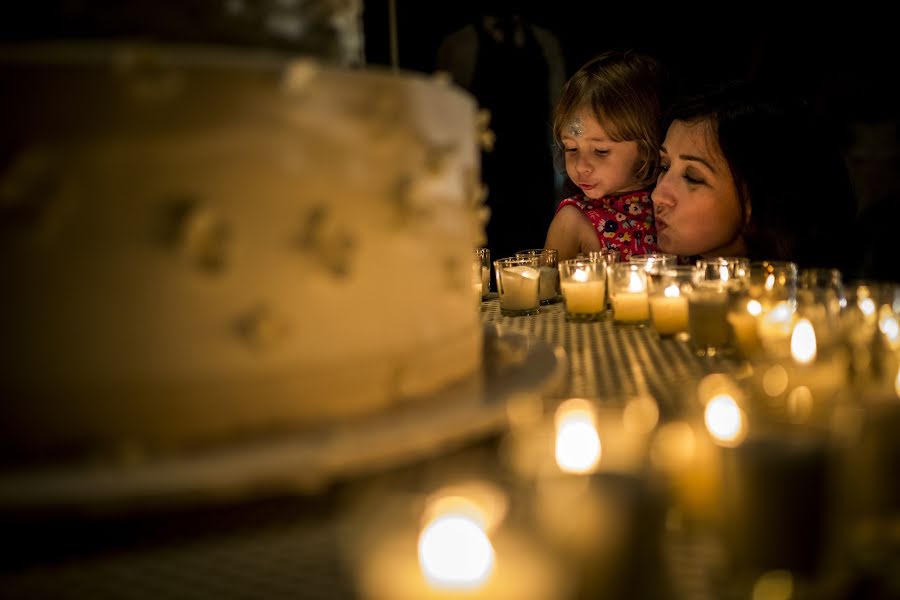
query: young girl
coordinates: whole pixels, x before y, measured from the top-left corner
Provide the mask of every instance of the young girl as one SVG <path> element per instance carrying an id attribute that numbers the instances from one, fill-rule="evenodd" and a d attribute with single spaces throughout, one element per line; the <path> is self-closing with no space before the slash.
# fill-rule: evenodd
<path id="1" fill-rule="evenodd" d="M 629 51 L 602 53 L 584 65 L 565 85 L 554 113 L 553 134 L 559 149 L 564 152 L 566 172 L 570 181 L 580 191 L 560 202 L 547 234 L 545 248 L 558 248 L 560 260 L 607 247 L 618 249 L 622 261 L 633 255 L 656 252 L 656 234 L 649 188 L 656 179 L 661 137 L 661 104 L 662 70 L 658 62 L 648 56 Z"/>

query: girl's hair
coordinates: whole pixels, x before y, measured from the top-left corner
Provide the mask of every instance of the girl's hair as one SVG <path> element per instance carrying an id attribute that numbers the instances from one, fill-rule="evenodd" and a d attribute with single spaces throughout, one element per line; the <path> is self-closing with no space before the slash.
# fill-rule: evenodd
<path id="1" fill-rule="evenodd" d="M 856 216 L 856 200 L 848 170 L 835 140 L 826 136 L 826 129 L 814 116 L 806 102 L 756 84 L 744 82 L 726 82 L 699 95 L 683 99 L 672 106 L 666 119 L 667 125 L 676 120 L 692 123 L 708 122 L 711 149 L 719 149 L 729 168 L 739 196 L 745 224 L 743 233 L 751 258 L 788 260 L 796 262 L 802 267 L 824 266 L 847 268 L 854 258 L 839 241 L 846 236 Z"/>
<path id="2" fill-rule="evenodd" d="M 659 62 L 650 56 L 631 51 L 609 51 L 595 57 L 579 69 L 564 86 L 553 115 L 553 137 L 557 146 L 557 165 L 562 164 L 562 130 L 578 111 L 588 108 L 613 141 L 637 141 L 641 162 L 635 175 L 643 186 L 651 185 L 656 179 L 662 133 L 661 95 L 664 83 L 663 70 Z"/>

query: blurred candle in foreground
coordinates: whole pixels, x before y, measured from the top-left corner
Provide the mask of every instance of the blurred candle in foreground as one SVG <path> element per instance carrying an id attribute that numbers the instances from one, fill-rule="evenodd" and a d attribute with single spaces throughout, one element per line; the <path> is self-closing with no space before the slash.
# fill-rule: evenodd
<path id="1" fill-rule="evenodd" d="M 791 336 L 791 354 L 794 360 L 799 364 L 809 364 L 815 361 L 817 352 L 815 331 L 810 321 L 806 319 L 800 319 L 794 327 Z"/>
<path id="2" fill-rule="evenodd" d="M 494 553 L 493 548 L 482 526 L 471 515 L 459 513 L 452 513 L 439 516 L 426 525 L 419 539 L 418 550 L 420 564 L 424 575 L 432 586 L 440 588 L 457 588 L 468 589 L 480 587 L 490 575 L 494 562 Z"/>
<path id="3" fill-rule="evenodd" d="M 560 405 L 556 413 L 556 438 L 555 451 L 557 464 L 563 471 L 571 473 L 587 473 L 593 471 L 599 462 L 601 455 L 601 445 L 595 422 L 593 407 L 586 401 L 578 399 L 571 399 Z"/>
<path id="4" fill-rule="evenodd" d="M 746 435 L 746 428 L 741 410 L 733 397 L 727 394 L 721 394 L 712 398 L 706 406 L 704 413 L 704 420 L 708 430 L 717 443 L 728 446 L 738 445 Z"/>

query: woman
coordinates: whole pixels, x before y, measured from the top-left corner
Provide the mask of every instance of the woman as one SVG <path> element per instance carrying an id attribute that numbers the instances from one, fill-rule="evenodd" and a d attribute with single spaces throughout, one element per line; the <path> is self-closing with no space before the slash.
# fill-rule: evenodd
<path id="1" fill-rule="evenodd" d="M 823 135 L 805 104 L 784 99 L 750 84 L 730 83 L 706 94 L 680 102 L 670 111 L 668 130 L 661 151 L 660 173 L 652 195 L 660 250 L 682 256 L 746 256 L 754 260 L 790 260 L 802 267 L 833 267 L 845 269 L 855 263 L 855 249 L 842 242 L 852 230 L 856 212 L 856 204 L 847 169 L 835 145 Z"/>

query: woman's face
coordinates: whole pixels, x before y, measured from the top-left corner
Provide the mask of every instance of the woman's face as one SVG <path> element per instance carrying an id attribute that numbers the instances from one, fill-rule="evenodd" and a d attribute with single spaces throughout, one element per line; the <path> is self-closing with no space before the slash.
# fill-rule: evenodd
<path id="1" fill-rule="evenodd" d="M 739 196 L 728 165 L 712 133 L 709 122 L 704 120 L 699 122 L 674 121 L 668 130 L 661 152 L 660 174 L 652 198 L 655 213 L 659 247 L 661 251 L 684 256 L 702 255 L 709 256 L 744 256 L 747 250 L 742 231 L 744 225 Z"/>
<path id="2" fill-rule="evenodd" d="M 637 141 L 612 141 L 604 129 L 589 111 L 582 110 L 576 113 L 563 129 L 561 139 L 564 146 L 566 170 L 569 177 L 582 191 L 587 198 L 598 199 L 607 195 L 640 189 L 640 185 L 635 177 L 639 151 Z"/>

